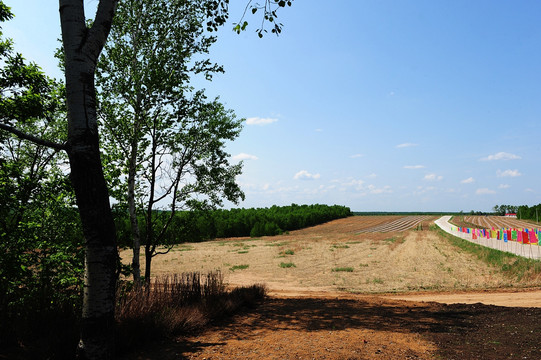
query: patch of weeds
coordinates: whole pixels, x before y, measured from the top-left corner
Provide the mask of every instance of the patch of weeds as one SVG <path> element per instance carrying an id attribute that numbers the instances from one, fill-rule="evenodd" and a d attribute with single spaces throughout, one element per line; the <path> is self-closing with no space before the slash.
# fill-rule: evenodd
<path id="1" fill-rule="evenodd" d="M 230 271 L 241 270 L 247 269 L 250 266 L 247 264 L 244 264 L 240 265 L 235 265 L 229 268 Z"/>
<path id="2" fill-rule="evenodd" d="M 352 267 L 337 267 L 332 269 L 332 272 L 353 272 L 354 270 L 354 268 Z"/>
<path id="3" fill-rule="evenodd" d="M 377 247 L 370 247 L 370 250 L 377 250 Z"/>
<path id="4" fill-rule="evenodd" d="M 294 255 L 294 251 L 292 249 L 288 249 L 279 253 L 280 256 L 278 257 L 285 257 L 287 255 Z"/>
<path id="5" fill-rule="evenodd" d="M 334 244 L 333 243 L 332 248 L 337 249 L 346 249 L 350 247 L 346 244 Z"/>
<path id="6" fill-rule="evenodd" d="M 292 268 L 297 266 L 295 264 L 291 262 L 287 263 L 281 262 L 279 266 L 282 268 Z"/>
<path id="7" fill-rule="evenodd" d="M 245 254 L 249 252 L 246 250 L 240 250 L 236 253 L 241 254 Z"/>
<path id="8" fill-rule="evenodd" d="M 269 243 L 265 245 L 268 246 L 272 246 L 270 247 L 279 246 L 277 247 L 281 246 L 284 246 L 288 244 L 288 242 L 278 242 L 274 243 Z"/>
<path id="9" fill-rule="evenodd" d="M 193 246 L 187 245 L 182 245 L 176 250 L 179 251 L 191 251 L 195 249 Z"/>
<path id="10" fill-rule="evenodd" d="M 348 241 L 350 242 L 346 242 L 346 244 L 359 244 L 363 242 L 361 241 Z"/>
<path id="11" fill-rule="evenodd" d="M 385 282 L 380 278 L 375 278 L 372 280 L 374 284 L 382 284 Z"/>
<path id="12" fill-rule="evenodd" d="M 359 263 L 359 267 L 367 267 L 370 265 L 368 264 L 361 263 L 360 265 Z"/>
<path id="13" fill-rule="evenodd" d="M 398 238 L 396 237 L 391 237 L 393 238 L 384 239 L 384 241 L 390 243 L 394 243 L 396 242 Z"/>

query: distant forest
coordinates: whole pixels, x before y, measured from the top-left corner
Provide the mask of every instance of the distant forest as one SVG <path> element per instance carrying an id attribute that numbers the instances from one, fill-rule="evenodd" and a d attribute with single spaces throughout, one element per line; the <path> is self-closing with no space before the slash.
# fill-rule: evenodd
<path id="1" fill-rule="evenodd" d="M 531 206 L 523 205 L 519 206 L 511 205 L 496 205 L 493 209 L 495 214 L 504 216 L 507 213 L 517 213 L 517 218 L 521 219 L 538 220 L 539 216 L 541 216 L 541 204 Z"/>
<path id="2" fill-rule="evenodd" d="M 354 215 L 348 207 L 336 205 L 301 205 L 293 204 L 289 206 L 273 206 L 269 208 L 242 208 L 226 210 L 217 210 L 201 212 L 192 211 L 180 212 L 175 216 L 167 232 L 164 244 L 173 244 L 187 242 L 196 242 L 209 239 L 231 237 L 242 237 L 249 236 L 253 237 L 278 235 L 290 231 L 316 225 L 333 220 Z M 119 246 L 130 247 L 131 243 L 129 218 L 127 212 L 116 210 L 115 215 Z M 162 212 L 164 221 L 167 217 L 167 212 Z M 159 231 L 160 225 L 159 223 L 154 231 Z M 143 224 L 143 217 L 139 222 Z M 142 232 L 146 231 L 142 225 Z M 145 238 L 143 233 L 141 239 Z"/>

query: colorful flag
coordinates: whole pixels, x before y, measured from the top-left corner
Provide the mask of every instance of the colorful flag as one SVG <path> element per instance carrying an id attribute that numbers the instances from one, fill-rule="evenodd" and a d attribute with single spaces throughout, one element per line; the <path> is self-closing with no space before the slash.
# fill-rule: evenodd
<path id="1" fill-rule="evenodd" d="M 524 245 L 525 244 L 529 244 L 529 237 L 528 232 L 523 230 L 522 233 L 522 237 Z"/>
<path id="2" fill-rule="evenodd" d="M 518 239 L 517 231 L 515 230 L 510 231 L 512 232 L 512 239 L 513 241 L 517 241 Z"/>
<path id="3" fill-rule="evenodd" d="M 538 243 L 538 239 L 536 234 L 534 230 L 533 232 L 533 228 L 532 231 L 529 232 L 529 242 L 533 244 L 537 244 Z"/>

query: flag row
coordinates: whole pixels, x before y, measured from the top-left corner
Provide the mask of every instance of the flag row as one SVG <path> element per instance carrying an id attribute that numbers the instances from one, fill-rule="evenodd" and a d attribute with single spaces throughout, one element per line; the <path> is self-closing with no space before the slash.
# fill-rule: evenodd
<path id="1" fill-rule="evenodd" d="M 471 234 L 472 239 L 475 240 L 481 238 L 502 240 L 505 242 L 514 241 L 525 244 L 535 244 L 539 245 L 539 239 L 541 231 L 538 229 L 510 228 L 494 229 L 496 228 L 489 229 L 469 228 L 463 227 L 451 226 L 451 230 L 454 231 L 467 234 Z"/>

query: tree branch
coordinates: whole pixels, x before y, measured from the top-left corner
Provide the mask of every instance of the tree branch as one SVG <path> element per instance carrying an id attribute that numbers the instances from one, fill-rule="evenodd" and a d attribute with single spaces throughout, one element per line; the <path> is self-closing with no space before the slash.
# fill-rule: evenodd
<path id="1" fill-rule="evenodd" d="M 0 129 L 4 130 L 18 137 L 18 138 L 27 140 L 39 145 L 45 146 L 51 148 L 58 150 L 67 150 L 66 144 L 60 144 L 40 138 L 23 132 L 13 127 L 6 124 L 0 123 Z"/>
<path id="2" fill-rule="evenodd" d="M 99 3 L 94 22 L 89 32 L 89 36 L 85 44 L 84 52 L 91 55 L 96 62 L 107 40 L 107 38 L 111 29 L 113 18 L 118 0 L 101 0 Z"/>

